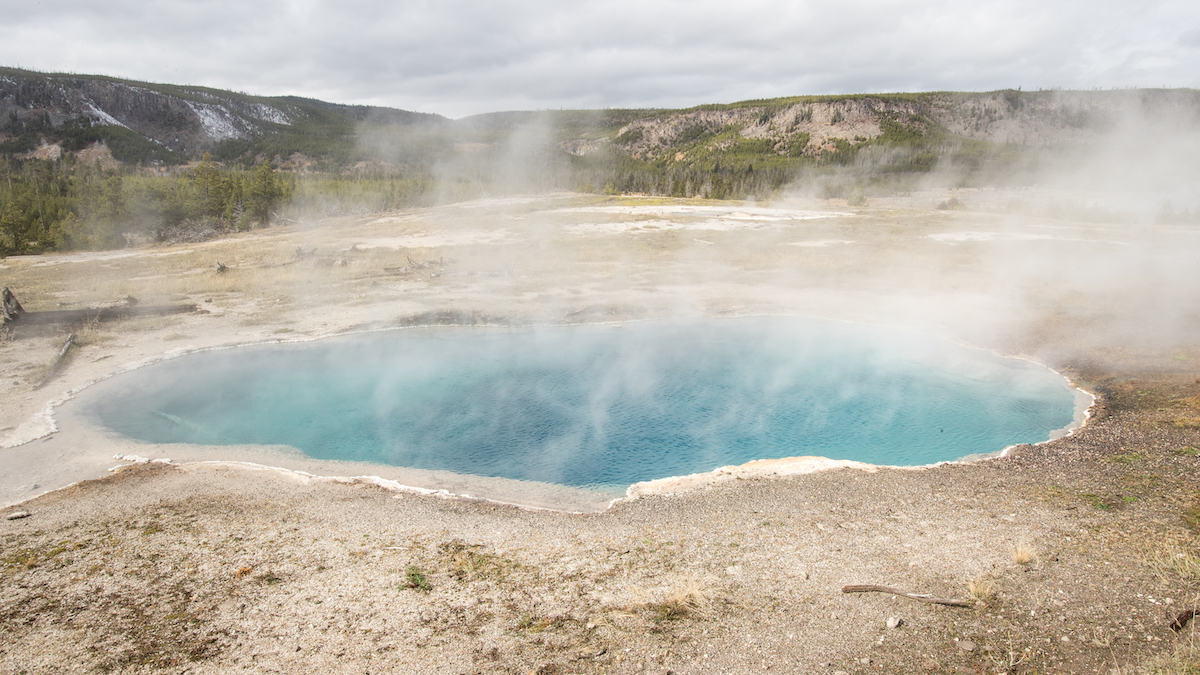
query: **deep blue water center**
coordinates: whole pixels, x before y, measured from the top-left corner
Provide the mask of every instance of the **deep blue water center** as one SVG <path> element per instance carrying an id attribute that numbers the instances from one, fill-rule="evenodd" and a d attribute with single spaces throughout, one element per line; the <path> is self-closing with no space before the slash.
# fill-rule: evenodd
<path id="1" fill-rule="evenodd" d="M 998 451 L 1011 444 L 1041 441 L 1073 421 L 1075 396 L 1065 379 L 1044 367 L 904 332 L 808 319 L 766 317 L 524 329 L 441 328 L 413 329 L 311 343 L 252 347 L 191 354 L 114 378 L 93 410 L 106 427 L 143 441 L 207 444 L 287 444 L 319 459 L 351 460 L 603 489 L 619 489 L 638 481 L 701 472 L 750 460 L 813 455 L 891 465 L 919 465 Z"/>

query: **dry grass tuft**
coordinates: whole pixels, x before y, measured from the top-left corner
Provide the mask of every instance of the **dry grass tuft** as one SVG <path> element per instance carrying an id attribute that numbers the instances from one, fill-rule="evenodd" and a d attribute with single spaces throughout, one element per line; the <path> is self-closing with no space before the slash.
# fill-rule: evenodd
<path id="1" fill-rule="evenodd" d="M 993 664 L 997 673 L 1009 673 L 1025 662 L 1032 655 L 1029 646 L 1022 650 L 1016 643 L 1010 630 L 1007 640 L 1007 648 L 998 648 L 986 653 Z"/>
<path id="2" fill-rule="evenodd" d="M 1172 583 L 1179 581 L 1192 582 L 1200 581 L 1200 541 L 1191 533 L 1184 532 L 1171 536 L 1167 536 L 1148 545 L 1143 555 L 1143 560 L 1165 581 Z"/>
<path id="3" fill-rule="evenodd" d="M 1193 629 L 1181 637 L 1170 654 L 1157 657 L 1144 664 L 1137 671 L 1128 671 L 1120 670 L 1114 671 L 1120 675 L 1127 673 L 1136 673 L 1140 675 L 1197 675 L 1200 671 L 1200 631 Z"/>
<path id="4" fill-rule="evenodd" d="M 1019 565 L 1028 565 L 1035 561 L 1037 557 L 1035 551 L 1030 547 L 1023 543 L 1018 543 L 1012 550 L 1012 558 L 1015 563 Z"/>
<path id="5" fill-rule="evenodd" d="M 438 545 L 438 549 L 441 555 L 443 565 L 448 568 L 451 576 L 462 581 L 470 581 L 480 578 L 502 578 L 507 571 L 515 567 L 515 563 L 491 553 L 484 552 L 480 545 L 467 544 L 461 540 L 455 539 Z"/>
<path id="6" fill-rule="evenodd" d="M 1185 526 L 1192 530 L 1200 531 L 1200 498 L 1184 509 L 1181 517 Z"/>
<path id="7" fill-rule="evenodd" d="M 689 576 L 659 594 L 658 600 L 645 603 L 641 606 L 653 612 L 655 620 L 660 621 L 677 619 L 689 616 L 708 616 L 712 611 L 713 595 L 698 578 Z"/>
<path id="8" fill-rule="evenodd" d="M 1196 553 L 1195 549 L 1187 550 L 1173 548 L 1160 552 L 1159 563 L 1163 569 L 1183 579 L 1190 581 L 1200 581 L 1200 554 Z"/>
<path id="9" fill-rule="evenodd" d="M 1181 405 L 1197 409 L 1200 409 L 1200 395 L 1178 399 L 1175 402 Z"/>
<path id="10" fill-rule="evenodd" d="M 981 576 L 968 582 L 967 587 L 968 593 L 971 598 L 989 605 L 994 603 L 997 590 L 993 581 L 985 577 Z"/>

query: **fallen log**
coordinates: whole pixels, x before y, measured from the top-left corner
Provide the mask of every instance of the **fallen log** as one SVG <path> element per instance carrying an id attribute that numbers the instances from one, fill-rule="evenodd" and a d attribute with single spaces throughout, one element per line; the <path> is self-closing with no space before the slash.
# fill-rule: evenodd
<path id="1" fill-rule="evenodd" d="M 842 588 L 843 593 L 853 593 L 878 592 L 892 594 L 921 602 L 951 606 L 973 608 L 975 603 L 963 600 L 936 598 L 928 594 L 916 594 L 885 586 L 877 585 L 849 585 Z"/>
<path id="2" fill-rule="evenodd" d="M 70 310 L 29 311 L 24 309 L 9 288 L 4 288 L 0 296 L 3 308 L 2 323 L 7 328 L 79 323 L 94 321 L 105 321 L 126 318 L 175 314 L 195 312 L 198 307 L 194 304 L 139 306 L 137 299 L 129 296 L 124 299 L 123 304 L 106 307 Z"/>
<path id="3" fill-rule="evenodd" d="M 135 306 L 119 306 L 72 310 L 25 311 L 11 324 L 16 327 L 35 326 L 93 321 L 104 321 L 145 316 L 169 315 L 194 312 L 198 307 L 194 304 L 181 304 L 179 305 Z"/>
<path id="4" fill-rule="evenodd" d="M 44 387 L 56 375 L 61 365 L 68 354 L 74 343 L 75 337 L 75 333 L 70 333 L 67 338 L 56 359 L 40 382 L 34 388 L 35 390 Z"/>

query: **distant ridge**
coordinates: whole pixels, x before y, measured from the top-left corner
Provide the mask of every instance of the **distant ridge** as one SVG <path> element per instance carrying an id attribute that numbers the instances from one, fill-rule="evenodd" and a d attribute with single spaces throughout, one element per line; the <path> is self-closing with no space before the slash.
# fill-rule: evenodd
<path id="1" fill-rule="evenodd" d="M 285 150 L 290 143 L 294 152 L 313 152 L 320 155 L 334 149 L 329 139 L 353 134 L 360 123 L 401 126 L 440 124 L 449 121 L 441 116 L 382 107 L 336 104 L 296 96 L 262 97 L 205 87 L 147 83 L 96 75 L 52 74 L 0 67 L 0 129 L 8 138 L 0 153 L 27 151 L 43 140 L 113 141 L 125 146 L 126 160 L 183 161 L 226 145 L 228 150 L 249 149 L 257 141 L 277 137 Z"/>
<path id="2" fill-rule="evenodd" d="M 712 173 L 765 169 L 792 173 L 801 166 L 885 165 L 888 172 L 922 172 L 944 163 L 1012 163 L 1014 153 L 1103 144 L 1117 136 L 1145 132 L 1147 138 L 1200 129 L 1200 92 L 1195 90 L 997 91 L 802 96 L 706 105 L 681 110 L 639 109 L 495 112 L 457 119 L 384 107 L 338 104 L 295 96 L 264 97 L 197 86 L 146 83 L 96 75 L 53 74 L 0 67 L 0 157 L 25 156 L 52 145 L 44 155 L 78 151 L 102 141 L 117 160 L 129 164 L 174 164 L 194 160 L 207 151 L 220 161 L 247 164 L 269 159 L 277 166 L 351 166 L 365 161 L 427 167 L 458 157 L 503 149 L 521 130 L 536 129 L 540 133 L 521 136 L 523 145 L 535 141 L 565 157 L 589 157 L 624 166 Z"/>

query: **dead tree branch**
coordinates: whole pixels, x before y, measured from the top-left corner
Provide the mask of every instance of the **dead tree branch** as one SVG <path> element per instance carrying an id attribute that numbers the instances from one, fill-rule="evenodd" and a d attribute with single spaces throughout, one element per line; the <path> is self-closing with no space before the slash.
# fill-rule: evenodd
<path id="1" fill-rule="evenodd" d="M 936 598 L 930 595 L 910 593 L 897 589 L 880 585 L 849 585 L 842 588 L 843 593 L 854 593 L 877 592 L 892 594 L 921 602 L 951 606 L 971 608 L 975 606 L 973 602 L 963 600 Z"/>

